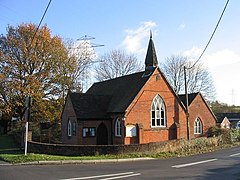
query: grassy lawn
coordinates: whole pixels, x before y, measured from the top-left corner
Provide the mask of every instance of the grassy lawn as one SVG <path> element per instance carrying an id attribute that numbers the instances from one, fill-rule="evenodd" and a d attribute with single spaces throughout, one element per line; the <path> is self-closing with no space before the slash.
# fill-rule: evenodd
<path id="1" fill-rule="evenodd" d="M 4 135 L 0 135 L 0 159 L 13 164 L 18 163 L 30 162 L 37 161 L 53 161 L 74 160 L 90 160 L 111 159 L 133 158 L 146 157 L 159 158 L 180 157 L 192 155 L 202 153 L 228 148 L 235 146 L 240 146 L 240 143 L 230 144 L 208 147 L 201 146 L 201 148 L 197 147 L 198 148 L 190 148 L 190 150 L 187 146 L 187 150 L 181 149 L 177 151 L 173 152 L 163 152 L 152 154 L 146 154 L 138 153 L 134 154 L 114 155 L 107 155 L 85 156 L 61 156 L 53 155 L 39 154 L 29 153 L 25 156 L 23 151 L 20 151 L 18 147 L 13 140 L 11 136 Z"/>
<path id="2" fill-rule="evenodd" d="M 0 159 L 13 164 L 16 163 L 20 163 L 38 161 L 52 161 L 71 160 L 91 160 L 110 159 L 115 159 L 128 158 L 147 157 L 146 155 L 130 154 L 132 155 L 106 155 L 88 156 L 60 156 L 54 155 L 38 154 L 30 153 L 25 156 L 24 153 L 20 153 L 22 154 L 0 154 Z"/>
<path id="3" fill-rule="evenodd" d="M 146 157 L 146 155 L 137 155 L 139 154 L 131 155 L 107 155 L 87 156 L 61 156 L 53 155 L 39 154 L 29 153 L 25 156 L 23 151 L 20 151 L 19 148 L 11 136 L 5 135 L 0 135 L 0 159 L 13 164 L 16 163 L 20 163 L 36 161 L 52 161 L 71 160 L 98 160 L 102 159 L 127 158 L 142 157 Z"/>

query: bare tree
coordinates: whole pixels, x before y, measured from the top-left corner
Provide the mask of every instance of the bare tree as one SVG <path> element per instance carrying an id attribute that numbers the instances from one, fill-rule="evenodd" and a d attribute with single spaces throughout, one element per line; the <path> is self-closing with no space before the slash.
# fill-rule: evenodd
<path id="1" fill-rule="evenodd" d="M 91 66 L 94 62 L 95 64 L 96 55 L 94 50 L 92 46 L 91 45 L 90 40 L 82 40 L 78 42 L 73 42 L 72 40 L 68 40 L 65 42 L 65 46 L 66 46 L 68 50 L 68 54 L 69 58 L 74 59 L 75 59 L 76 63 L 74 70 L 74 73 L 71 74 L 71 76 L 73 80 L 73 86 L 69 88 L 69 89 L 77 91 L 81 91 L 86 87 L 83 87 L 86 82 L 90 77 L 89 78 L 89 73 L 91 70 Z"/>
<path id="2" fill-rule="evenodd" d="M 125 51 L 119 50 L 112 50 L 108 53 L 107 53 L 99 58 L 99 64 L 96 66 L 95 71 L 96 73 L 95 78 L 99 81 L 110 79 L 133 73 L 141 70 L 142 69 L 138 62 L 136 57 L 135 56 L 131 54 L 129 55 L 124 52 Z"/>
<path id="3" fill-rule="evenodd" d="M 174 55 L 169 58 L 166 58 L 166 62 L 162 64 L 162 70 L 163 72 L 166 76 L 173 88 L 176 93 L 179 94 L 184 93 L 185 86 L 184 85 L 184 66 L 187 67 L 186 78 L 187 78 L 187 85 L 188 93 L 190 93 L 201 92 L 206 99 L 210 100 L 214 100 L 215 98 L 215 89 L 212 78 L 210 72 L 202 65 L 204 64 L 199 64 L 199 63 L 193 66 L 193 62 L 189 61 L 187 57 L 185 57 L 177 55 Z"/>

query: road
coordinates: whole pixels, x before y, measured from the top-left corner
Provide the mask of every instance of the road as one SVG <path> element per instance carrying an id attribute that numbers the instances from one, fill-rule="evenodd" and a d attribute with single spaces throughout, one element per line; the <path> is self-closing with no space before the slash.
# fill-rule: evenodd
<path id="1" fill-rule="evenodd" d="M 68 165 L 34 165 L 10 166 L 4 165 L 0 166 L 0 180 L 12 180 L 16 179 L 21 180 L 62 180 L 99 179 L 105 180 L 116 179 L 157 179 L 212 179 L 228 179 L 234 180 L 240 179 L 240 147 L 234 147 L 236 148 L 227 149 L 205 154 L 201 154 L 189 157 L 165 159 L 158 159 L 142 161 L 114 163 L 108 163 Z"/>

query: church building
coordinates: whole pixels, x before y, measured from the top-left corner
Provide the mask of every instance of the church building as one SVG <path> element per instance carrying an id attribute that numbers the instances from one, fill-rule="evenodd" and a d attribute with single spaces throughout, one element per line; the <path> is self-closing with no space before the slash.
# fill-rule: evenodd
<path id="1" fill-rule="evenodd" d="M 199 93 L 189 94 L 189 123 L 187 123 L 185 96 L 176 94 L 159 68 L 155 49 L 152 37 L 150 37 L 149 43 L 145 60 L 145 70 L 143 71 L 104 81 L 95 83 L 84 93 L 69 92 L 66 98 L 62 114 L 62 143 L 68 144 L 87 145 L 114 145 L 141 144 L 153 142 L 158 142 L 176 139 L 187 138 L 194 138 L 202 136 L 206 136 L 206 132 L 210 127 L 215 126 L 216 120 L 215 116 L 201 94 Z"/>

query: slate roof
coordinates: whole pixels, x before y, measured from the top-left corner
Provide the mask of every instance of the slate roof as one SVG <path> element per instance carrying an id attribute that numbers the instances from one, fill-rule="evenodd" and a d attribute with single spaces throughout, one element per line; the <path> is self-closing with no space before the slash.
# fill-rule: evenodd
<path id="1" fill-rule="evenodd" d="M 144 76 L 145 71 L 141 72 L 140 72 L 129 75 L 124 76 L 109 80 L 95 83 L 89 89 L 86 93 L 88 95 L 93 95 L 91 96 L 98 95 L 109 96 L 111 97 L 107 110 L 108 113 L 120 113 L 124 112 L 148 80 L 151 75 L 147 76 Z M 156 69 L 154 68 L 152 72 L 151 73 Z"/>
<path id="2" fill-rule="evenodd" d="M 146 56 L 145 61 L 145 65 L 147 70 L 150 67 L 156 67 L 158 64 L 156 53 L 154 44 L 152 39 L 152 35 L 150 35 L 150 39 L 149 42 Z"/>
<path id="3" fill-rule="evenodd" d="M 233 121 L 239 121 L 240 119 L 240 113 L 219 113 L 215 116 L 217 116 L 217 122 L 220 123 L 222 122 L 225 117 L 227 117 L 230 122 Z"/>
<path id="4" fill-rule="evenodd" d="M 190 105 L 195 98 L 199 93 L 190 93 L 192 94 L 188 94 L 188 105 Z M 182 95 L 178 95 L 180 99 L 183 103 L 185 106 L 185 108 L 187 103 L 186 102 L 186 98 L 185 94 L 180 94 Z"/>
<path id="5" fill-rule="evenodd" d="M 72 93 L 70 92 L 69 94 L 71 101 L 73 105 L 74 110 L 78 119 L 86 119 L 84 120 L 91 119 L 110 119 L 110 117 L 107 111 L 108 106 L 111 99 L 111 97 L 106 95 L 105 96 L 99 95 L 92 95 L 80 93 Z"/>
<path id="6" fill-rule="evenodd" d="M 190 106 L 193 101 L 196 97 L 198 95 L 200 95 L 207 108 L 208 108 L 210 113 L 211 113 L 215 120 L 216 122 L 217 120 L 217 119 L 215 115 L 207 103 L 204 99 L 200 92 L 196 92 L 198 93 L 194 93 L 188 94 L 188 103 L 189 101 L 188 105 Z M 180 99 L 183 103 L 185 106 L 186 108 L 186 98 L 185 94 L 181 94 L 183 95 L 178 95 Z"/>

